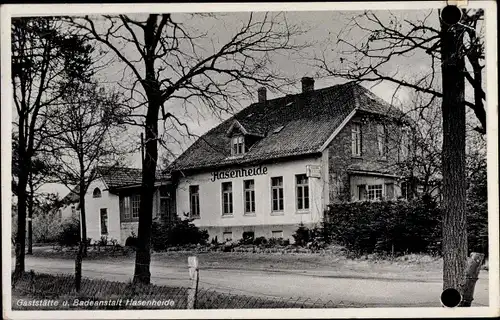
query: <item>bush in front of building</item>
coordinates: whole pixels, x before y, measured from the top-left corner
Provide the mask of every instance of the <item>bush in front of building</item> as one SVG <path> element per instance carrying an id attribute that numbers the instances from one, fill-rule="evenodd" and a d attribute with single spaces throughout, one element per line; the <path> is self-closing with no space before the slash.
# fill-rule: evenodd
<path id="1" fill-rule="evenodd" d="M 172 221 L 154 221 L 152 227 L 152 242 L 151 242 L 153 250 L 157 251 L 161 251 L 173 246 L 178 246 L 198 244 L 206 244 L 209 237 L 208 231 L 200 229 L 191 222 L 194 220 L 186 219 L 177 218 Z"/>
<path id="2" fill-rule="evenodd" d="M 427 253 L 438 246 L 440 239 L 440 221 L 441 211 L 429 196 L 412 201 L 391 201 L 342 203 L 330 205 L 325 215 L 325 225 L 328 225 L 328 232 L 331 236 L 332 240 L 358 255 L 375 253 L 390 254 Z"/>
<path id="3" fill-rule="evenodd" d="M 80 241 L 81 236 L 80 235 L 80 227 L 79 220 L 75 218 L 72 218 L 67 220 L 62 224 L 62 228 L 57 237 L 57 240 L 60 246 L 77 246 Z"/>

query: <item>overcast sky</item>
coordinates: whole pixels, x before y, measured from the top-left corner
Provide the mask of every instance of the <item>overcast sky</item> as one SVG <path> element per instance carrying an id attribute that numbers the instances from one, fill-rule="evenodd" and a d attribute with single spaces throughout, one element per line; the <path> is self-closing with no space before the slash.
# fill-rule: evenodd
<path id="1" fill-rule="evenodd" d="M 307 76 L 315 77 L 315 88 L 319 89 L 346 81 L 344 79 L 326 78 L 317 78 L 317 69 L 311 66 L 311 60 L 315 55 L 326 51 L 328 59 L 337 64 L 339 59 L 342 54 L 334 43 L 339 32 L 343 31 L 344 39 L 356 43 L 368 35 L 358 29 L 354 29 L 348 32 L 344 30 L 350 20 L 361 12 L 310 11 L 312 12 L 286 12 L 286 21 L 300 26 L 309 32 L 295 39 L 298 43 L 305 41 L 313 42 L 313 46 L 299 55 L 277 56 L 273 59 L 273 68 L 277 68 L 287 76 L 296 80 L 295 86 L 284 88 L 288 93 L 300 93 L 300 77 Z M 208 32 L 208 37 L 199 41 L 200 46 L 205 46 L 208 50 L 215 44 L 222 43 L 231 36 L 248 18 L 249 13 L 228 13 L 218 15 L 218 19 L 208 18 L 191 18 L 177 14 L 173 14 L 174 20 L 187 22 L 191 27 Z M 192 109 L 187 110 L 177 104 L 165 104 L 171 112 L 190 122 L 190 130 L 199 136 L 230 116 L 230 114 L 223 115 L 222 119 L 204 111 L 203 105 L 196 106 L 197 112 Z M 425 54 L 415 54 L 386 66 L 383 71 L 388 74 L 398 73 L 410 77 L 429 70 L 430 61 Z M 108 86 L 118 88 L 118 83 L 132 79 L 131 75 L 126 75 L 123 80 L 124 64 L 120 62 L 116 62 L 100 72 L 99 79 Z M 374 86 L 369 83 L 363 85 L 369 88 L 377 95 L 389 102 L 392 101 L 395 88 L 393 84 L 384 82 Z M 414 11 L 391 11 L 397 18 L 412 20 L 420 18 L 428 14 L 430 10 L 416 10 Z M 185 140 L 181 145 L 171 144 L 171 151 L 178 155 L 193 141 Z M 140 155 L 139 151 L 130 156 L 127 165 L 140 168 Z M 43 191 L 54 191 L 64 195 L 68 191 L 63 187 L 51 185 L 43 187 Z M 139 142 L 139 128 L 131 128 L 128 132 L 131 141 Z M 130 57 L 134 57 L 135 47 L 125 46 L 122 52 Z M 409 97 L 409 92 L 402 90 L 397 97 L 403 102 Z M 256 86 L 253 100 L 243 100 L 239 109 L 248 105 L 256 100 Z M 433 12 L 429 23 L 438 24 L 437 12 Z M 382 19 L 388 19 L 390 14 L 386 11 L 376 13 Z M 282 95 L 268 91 L 268 100 Z"/>

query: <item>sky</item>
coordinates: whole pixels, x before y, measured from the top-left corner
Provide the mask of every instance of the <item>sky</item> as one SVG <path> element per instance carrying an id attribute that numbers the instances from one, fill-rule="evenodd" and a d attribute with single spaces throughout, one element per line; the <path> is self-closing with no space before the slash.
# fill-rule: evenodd
<path id="1" fill-rule="evenodd" d="M 305 12 L 286 12 L 286 21 L 308 31 L 293 39 L 298 44 L 307 42 L 311 44 L 308 48 L 297 53 L 271 56 L 272 63 L 271 68 L 278 71 L 285 76 L 296 80 L 294 85 L 283 87 L 283 92 L 292 93 L 300 93 L 300 79 L 305 76 L 315 77 L 315 89 L 322 88 L 347 81 L 343 79 L 318 76 L 318 70 L 313 64 L 313 56 L 325 53 L 327 58 L 335 66 L 343 55 L 343 48 L 336 45 L 337 37 L 340 33 L 343 40 L 353 43 L 357 43 L 366 37 L 367 33 L 358 29 L 347 29 L 352 17 L 361 13 L 354 11 L 345 11 L 341 12 L 331 11 Z M 225 43 L 248 18 L 249 12 L 243 13 L 222 13 L 215 17 L 201 18 L 183 14 L 174 14 L 173 19 L 184 23 L 195 32 L 204 32 L 208 34 L 197 42 L 201 52 L 208 52 Z M 201 135 L 232 115 L 230 113 L 215 116 L 206 110 L 202 103 L 196 102 L 191 106 L 186 107 L 175 101 L 166 102 L 167 110 L 189 123 L 190 132 Z M 114 61 L 101 70 L 97 76 L 101 83 L 111 89 L 119 90 L 130 85 L 134 78 L 129 69 L 111 54 L 107 54 L 105 60 L 111 57 Z M 427 71 L 430 65 L 430 59 L 423 53 L 405 57 L 385 66 L 383 71 L 388 74 L 401 74 L 405 77 L 411 77 Z M 393 13 L 399 19 L 415 20 L 423 18 L 430 10 L 416 10 L 414 11 L 377 11 L 377 16 L 384 21 L 388 21 Z M 396 88 L 393 83 L 383 82 L 373 86 L 372 82 L 363 84 L 384 100 L 391 102 Z M 184 139 L 174 131 L 171 135 L 182 142 L 169 144 L 169 150 L 177 156 L 191 144 L 195 139 Z M 123 44 L 119 52 L 131 59 L 138 57 L 135 46 Z M 41 188 L 42 192 L 57 192 L 62 196 L 68 192 L 67 188 L 58 185 L 50 184 Z M 254 96 L 241 98 L 239 105 L 235 106 L 236 111 L 256 101 L 258 87 L 254 87 Z M 141 130 L 137 127 L 130 127 L 127 133 L 129 140 L 138 145 Z M 136 153 L 129 156 L 126 165 L 140 168 L 140 149 Z M 411 96 L 410 92 L 401 89 L 397 96 L 397 104 L 406 102 Z M 107 27 L 102 19 L 96 16 L 96 26 L 102 30 Z M 438 24 L 437 13 L 433 12 L 429 20 L 429 24 Z M 278 98 L 282 93 L 268 91 L 268 99 Z M 138 19 L 145 16 L 133 15 L 132 18 Z M 137 64 L 139 72 L 143 72 L 141 66 Z M 262 17 L 263 13 L 257 13 L 256 17 Z M 160 154 L 165 154 L 165 150 L 160 149 Z"/>

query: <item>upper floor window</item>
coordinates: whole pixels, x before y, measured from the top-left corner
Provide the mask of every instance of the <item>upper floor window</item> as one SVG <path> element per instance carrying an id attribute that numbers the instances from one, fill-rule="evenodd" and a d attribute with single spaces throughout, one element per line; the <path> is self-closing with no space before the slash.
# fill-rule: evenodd
<path id="1" fill-rule="evenodd" d="M 378 155 L 382 157 L 385 157 L 387 152 L 387 137 L 385 127 L 383 124 L 378 124 L 377 127 L 377 141 L 378 151 Z"/>
<path id="2" fill-rule="evenodd" d="M 356 123 L 354 123 L 351 128 L 351 139 L 352 155 L 355 156 L 361 156 L 362 149 L 361 132 L 361 125 Z"/>
<path id="3" fill-rule="evenodd" d="M 308 177 L 304 174 L 299 174 L 301 175 L 296 175 L 296 188 L 297 206 L 297 210 L 308 210 L 309 208 L 309 194 Z"/>
<path id="4" fill-rule="evenodd" d="M 231 149 L 232 155 L 239 155 L 244 153 L 245 151 L 245 145 L 244 136 L 240 135 L 238 136 L 233 136 L 231 139 L 231 144 L 232 148 Z"/>
<path id="5" fill-rule="evenodd" d="M 95 188 L 93 191 L 93 198 L 100 198 L 101 196 L 101 190 L 99 188 Z"/>
<path id="6" fill-rule="evenodd" d="M 195 185 L 191 185 L 193 186 L 189 186 L 189 190 L 190 208 L 190 214 L 191 218 L 199 218 L 200 216 L 200 211 L 199 190 L 199 186 Z"/>

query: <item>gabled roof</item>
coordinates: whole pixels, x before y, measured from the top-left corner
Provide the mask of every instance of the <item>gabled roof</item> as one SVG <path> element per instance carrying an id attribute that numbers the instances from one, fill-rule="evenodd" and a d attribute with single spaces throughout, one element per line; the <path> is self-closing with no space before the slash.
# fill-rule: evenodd
<path id="1" fill-rule="evenodd" d="M 168 168 L 174 171 L 179 170 L 211 168 L 236 164 L 247 164 L 261 161 L 293 156 L 298 156 L 319 153 L 323 145 L 327 140 L 341 125 L 354 110 L 378 114 L 393 117 L 404 117 L 403 112 L 387 103 L 360 85 L 351 82 L 326 88 L 269 100 L 264 103 L 253 103 L 235 115 L 209 131 L 195 142 L 180 156 Z M 230 127 L 234 126 L 235 120 L 248 131 L 257 132 L 263 136 L 243 156 L 231 157 L 230 138 L 227 134 Z"/>
<path id="2" fill-rule="evenodd" d="M 108 188 L 112 189 L 121 188 L 129 186 L 141 185 L 142 181 L 142 169 L 126 167 L 120 167 L 116 166 L 112 167 L 100 166 L 98 168 L 99 173 L 106 184 Z M 156 171 L 156 180 L 159 181 L 170 180 L 170 175 L 161 173 L 160 171 Z"/>

